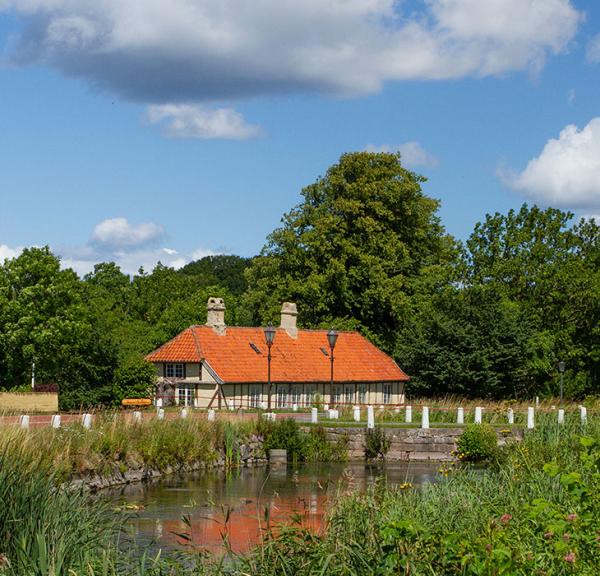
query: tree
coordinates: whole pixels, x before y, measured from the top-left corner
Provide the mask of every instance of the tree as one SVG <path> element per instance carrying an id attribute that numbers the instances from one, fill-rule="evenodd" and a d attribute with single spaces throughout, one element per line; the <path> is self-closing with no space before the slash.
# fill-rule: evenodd
<path id="1" fill-rule="evenodd" d="M 410 294 L 417 279 L 451 260 L 453 241 L 444 231 L 436 214 L 439 203 L 423 194 L 421 188 L 424 178 L 402 167 L 399 154 L 361 152 L 346 154 L 320 178 L 302 191 L 303 202 L 283 217 L 283 226 L 271 234 L 259 257 L 255 258 L 247 272 L 249 286 L 246 301 L 252 312 L 254 324 L 274 319 L 282 301 L 291 300 L 297 302 L 304 325 L 313 326 L 334 324 L 338 327 L 359 327 L 374 339 L 388 348 L 392 347 L 396 332 L 402 325 Z"/>

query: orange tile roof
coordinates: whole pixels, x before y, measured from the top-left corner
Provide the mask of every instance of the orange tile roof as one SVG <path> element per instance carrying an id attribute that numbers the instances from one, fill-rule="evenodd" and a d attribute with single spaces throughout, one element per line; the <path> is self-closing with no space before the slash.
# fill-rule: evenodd
<path id="1" fill-rule="evenodd" d="M 267 349 L 262 328 L 227 327 L 225 334 L 220 335 L 208 326 L 191 326 L 146 357 L 149 362 L 175 362 L 198 363 L 205 360 L 224 383 L 267 382 Z M 327 382 L 330 378 L 330 362 L 327 330 L 298 330 L 297 338 L 290 337 L 284 329 L 277 328 L 272 350 L 271 373 L 271 382 Z M 340 332 L 334 352 L 334 381 L 339 382 L 363 382 L 406 381 L 410 379 L 390 357 L 356 332 Z M 251 347 L 252 343 L 259 349 L 260 355 Z"/>

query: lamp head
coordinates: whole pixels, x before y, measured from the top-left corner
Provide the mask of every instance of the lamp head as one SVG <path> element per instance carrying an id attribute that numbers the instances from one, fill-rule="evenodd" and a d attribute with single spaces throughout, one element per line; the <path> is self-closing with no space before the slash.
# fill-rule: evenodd
<path id="1" fill-rule="evenodd" d="M 330 348 L 333 350 L 336 344 L 337 338 L 338 338 L 338 334 L 334 329 L 330 329 L 328 333 L 327 332 L 327 337 Z"/>
<path id="2" fill-rule="evenodd" d="M 264 328 L 265 341 L 268 347 L 270 348 L 273 343 L 275 337 L 276 331 L 276 330 L 273 326 L 270 322 L 266 328 Z"/>

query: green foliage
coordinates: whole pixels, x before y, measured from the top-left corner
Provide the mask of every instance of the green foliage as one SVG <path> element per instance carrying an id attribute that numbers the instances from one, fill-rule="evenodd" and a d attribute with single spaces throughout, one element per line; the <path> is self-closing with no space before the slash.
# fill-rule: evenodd
<path id="1" fill-rule="evenodd" d="M 490 460 L 497 456 L 498 452 L 498 442 L 495 429 L 486 422 L 481 424 L 468 424 L 457 441 L 457 446 L 459 458 L 472 461 L 483 461 Z"/>
<path id="2" fill-rule="evenodd" d="M 233 255 L 214 255 L 204 257 L 199 260 L 190 263 L 181 268 L 179 272 L 183 274 L 200 277 L 208 285 L 218 285 L 225 288 L 234 295 L 239 296 L 246 292 L 247 284 L 244 274 L 251 262 L 251 258 L 245 258 Z"/>
<path id="3" fill-rule="evenodd" d="M 272 449 L 286 449 L 288 460 L 294 461 L 323 462 L 346 461 L 347 455 L 348 438 L 344 436 L 333 442 L 327 440 L 325 430 L 321 427 L 311 427 L 306 431 L 302 430 L 296 420 L 289 418 L 288 419 L 273 421 L 261 419 L 257 426 L 257 433 L 263 437 L 265 453 Z"/>
<path id="4" fill-rule="evenodd" d="M 152 397 L 154 393 L 155 376 L 155 369 L 153 365 L 144 361 L 133 361 L 127 364 L 119 366 L 115 372 L 113 384 L 113 398 L 118 405 L 125 398 L 145 398 Z"/>
<path id="5" fill-rule="evenodd" d="M 379 458 L 384 459 L 391 445 L 391 441 L 383 428 L 378 426 L 372 429 L 367 429 L 365 434 L 364 445 L 364 450 L 366 460 L 371 460 Z"/>

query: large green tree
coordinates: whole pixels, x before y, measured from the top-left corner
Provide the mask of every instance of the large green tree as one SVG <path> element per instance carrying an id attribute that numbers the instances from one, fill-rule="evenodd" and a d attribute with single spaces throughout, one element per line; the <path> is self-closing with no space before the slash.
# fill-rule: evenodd
<path id="1" fill-rule="evenodd" d="M 436 212 L 440 203 L 423 193 L 421 186 L 426 179 L 402 167 L 400 156 L 395 154 L 359 152 L 346 154 L 320 178 L 302 191 L 303 201 L 283 217 L 283 225 L 270 235 L 259 257 L 255 258 L 247 272 L 249 287 L 246 299 L 256 323 L 274 319 L 282 301 L 292 300 L 298 303 L 301 321 L 305 326 L 332 325 L 339 327 L 359 327 L 390 350 L 397 331 L 403 324 L 408 299 L 423 275 L 433 274 L 436 268 L 447 263 L 452 258 L 453 242 L 445 233 Z"/>

